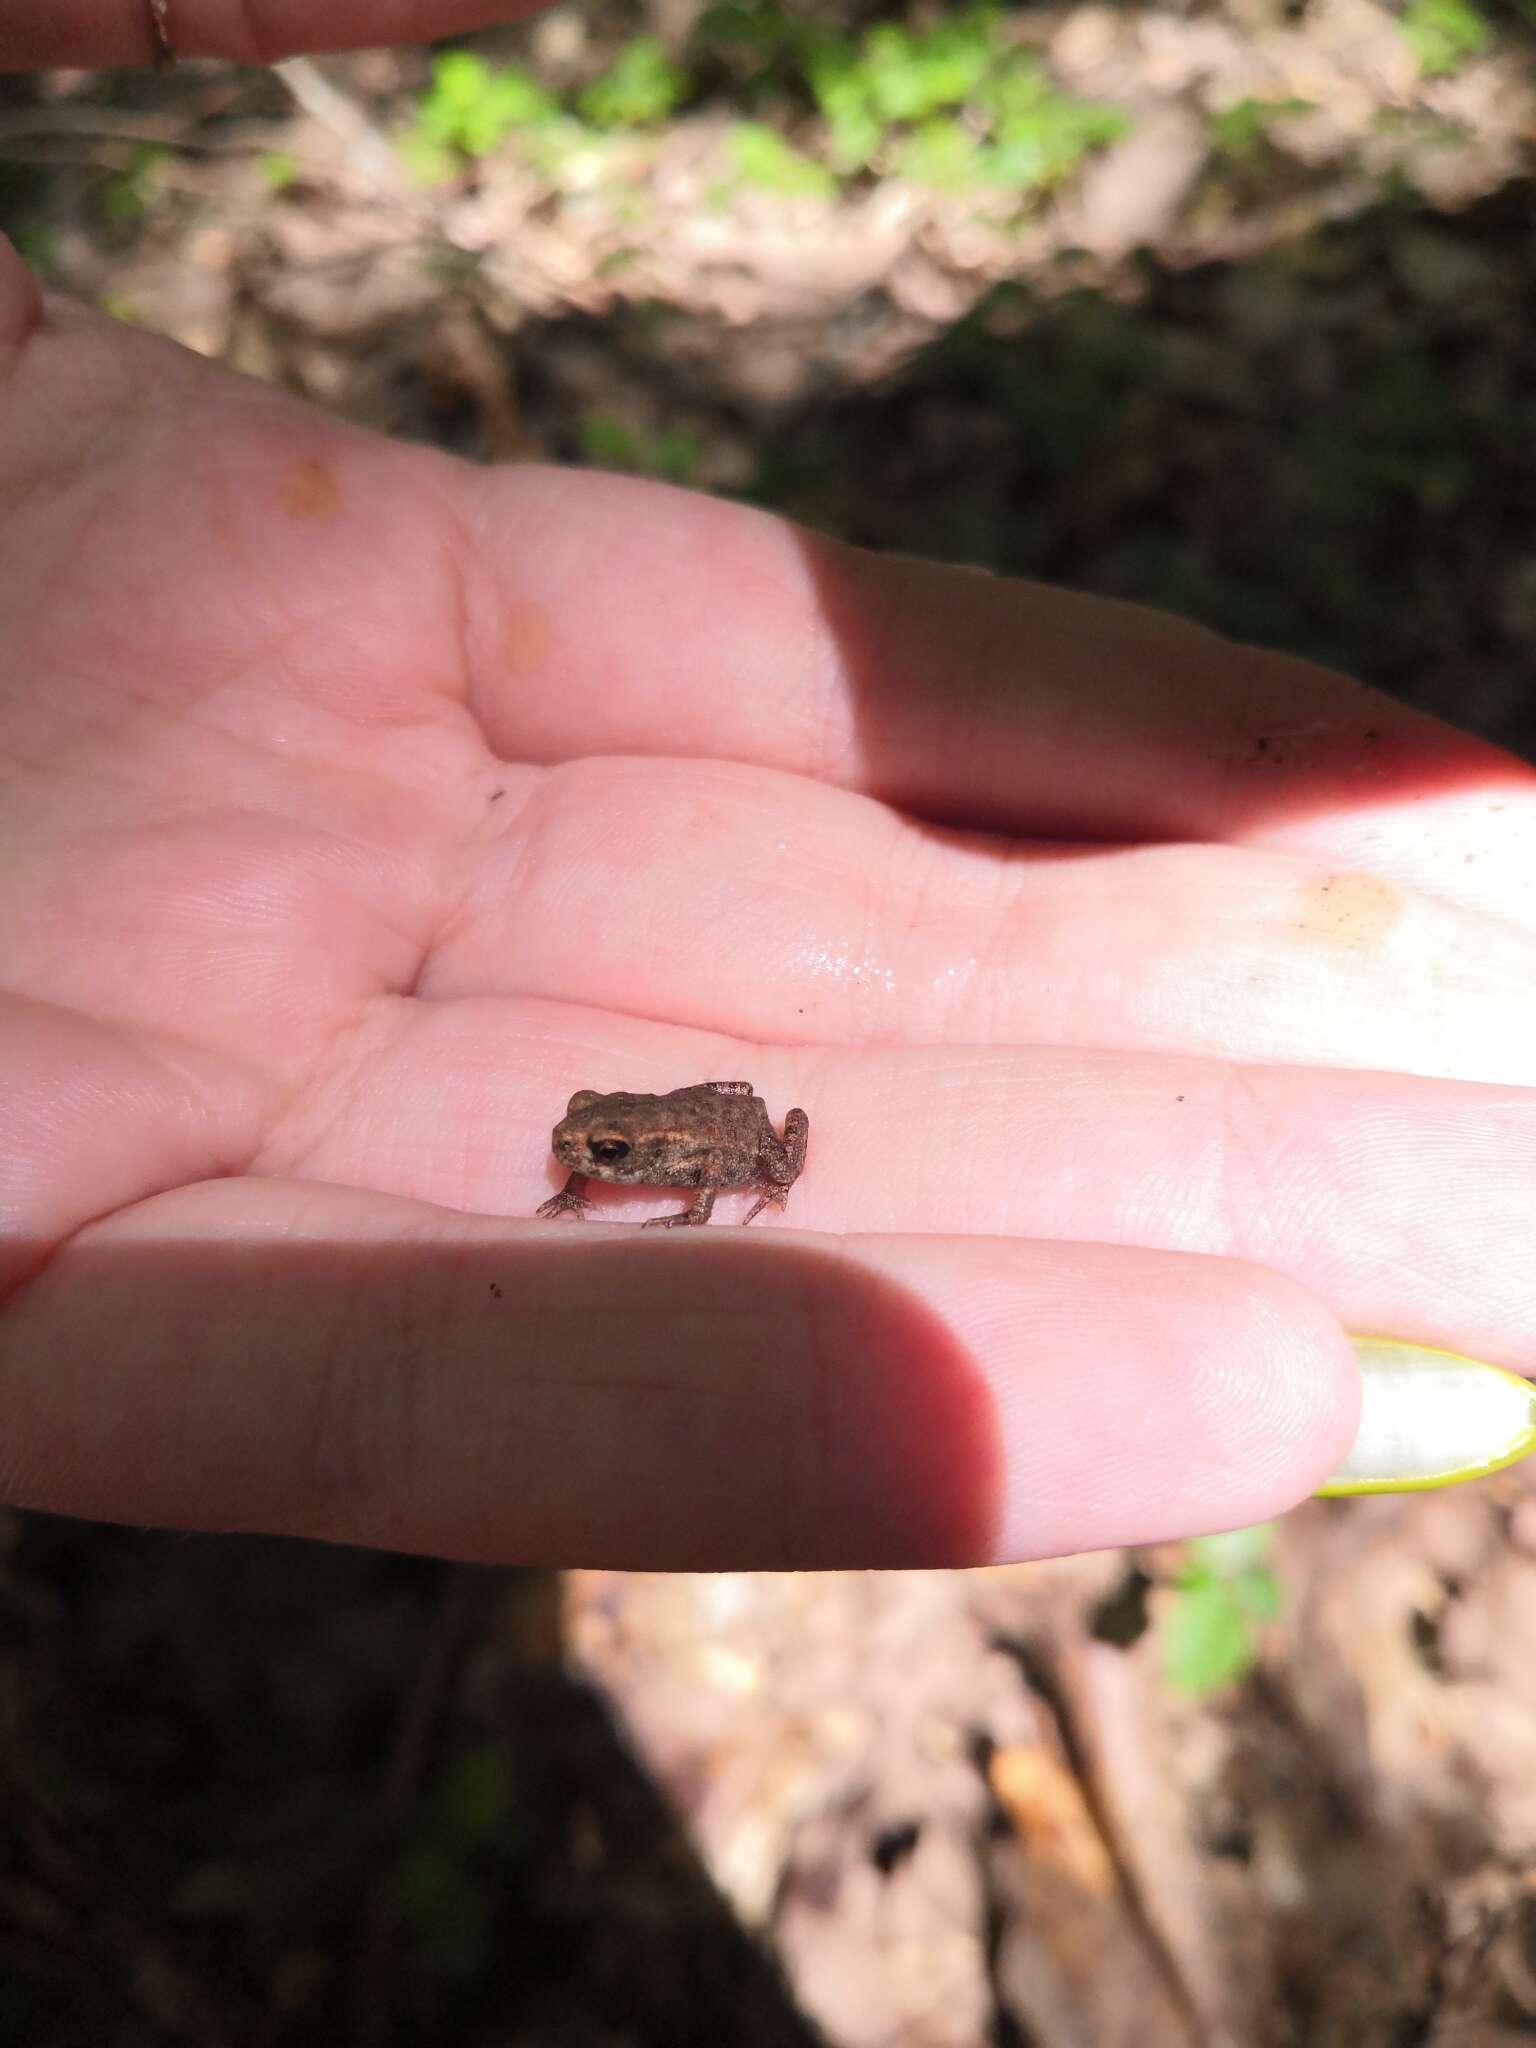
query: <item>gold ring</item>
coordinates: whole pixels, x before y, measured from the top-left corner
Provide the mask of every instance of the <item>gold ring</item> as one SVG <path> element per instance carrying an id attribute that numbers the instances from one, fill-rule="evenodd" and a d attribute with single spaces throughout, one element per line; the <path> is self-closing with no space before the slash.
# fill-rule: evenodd
<path id="1" fill-rule="evenodd" d="M 147 0 L 155 68 L 168 71 L 176 62 L 176 51 L 170 27 L 170 0 Z"/>

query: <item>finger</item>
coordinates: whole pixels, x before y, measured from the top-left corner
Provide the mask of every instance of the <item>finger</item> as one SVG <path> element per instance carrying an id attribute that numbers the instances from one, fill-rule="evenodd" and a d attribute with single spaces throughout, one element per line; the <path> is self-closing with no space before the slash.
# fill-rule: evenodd
<path id="1" fill-rule="evenodd" d="M 476 705 L 493 745 L 507 757 L 556 762 L 596 753 L 715 754 L 775 767 L 870 793 L 927 817 L 1045 837 L 1233 841 L 1307 850 L 1536 923 L 1536 771 L 1356 683 L 1293 658 L 1237 646 L 1187 622 L 1092 597 L 844 548 L 762 514 L 634 480 L 522 469 L 483 476 L 481 573 L 471 588 L 469 653 Z"/>
<path id="2" fill-rule="evenodd" d="M 537 10 L 543 0 L 332 0 L 322 9 L 307 0 L 169 0 L 166 25 L 176 54 L 187 57 L 216 57 L 256 65 L 298 52 L 342 49 L 380 43 L 415 42 L 494 25 Z M 0 70 L 151 63 L 159 54 L 146 0 L 13 0 L 0 23 Z"/>
<path id="3" fill-rule="evenodd" d="M 81 1224 L 166 1188 L 232 1171 L 253 1156 L 270 1106 L 250 1073 L 175 1034 L 138 1031 L 88 1016 L 76 1009 L 0 992 L 0 1303 Z"/>
<path id="4" fill-rule="evenodd" d="M 436 997 L 488 991 L 617 1008 L 745 1038 L 830 1043 L 1067 1043 L 1205 1053 L 1242 1059 L 1372 1066 L 1465 1078 L 1536 1083 L 1530 992 L 1536 984 L 1536 936 L 1386 880 L 1290 853 L 1197 846 L 1020 848 L 920 825 L 866 799 L 757 769 L 691 761 L 591 761 L 554 772 L 508 822 L 417 986 Z"/>
<path id="5" fill-rule="evenodd" d="M 466 702 L 494 756 L 548 763 L 605 753 L 733 756 L 875 795 L 927 815 L 1069 839 L 1239 840 L 1302 852 L 1522 922 L 1536 924 L 1536 775 L 1505 756 L 1306 664 L 1235 649 L 1191 625 L 1102 601 L 839 549 L 762 514 L 636 481 L 520 468 L 490 473 L 346 429 L 268 392 L 255 393 L 156 339 L 55 308 L 30 349 L 8 432 L 12 462 L 59 465 L 60 433 L 79 420 L 81 389 L 132 389 L 147 443 L 136 463 L 117 429 L 113 532 L 153 529 L 159 542 L 130 588 L 136 632 L 158 637 L 152 688 L 162 696 L 207 673 L 206 620 L 227 614 L 227 556 L 203 544 L 229 513 L 230 476 L 239 476 L 241 570 L 287 630 L 267 690 L 416 741 L 424 712 L 440 720 Z M 99 581 L 121 602 L 124 566 L 116 554 L 93 579 L 89 560 L 72 568 L 77 616 Z M 68 459 L 96 484 L 101 434 L 74 427 Z M 168 612 L 158 565 L 175 555 L 178 604 Z M 324 563 L 325 606 L 305 603 Z M 166 448 L 175 447 L 175 495 L 166 491 Z M 423 650 L 402 665 L 393 647 Z"/>
<path id="6" fill-rule="evenodd" d="M 1441 1346 L 1522 1372 L 1536 1367 L 1536 1265 L 1529 1248 L 1536 1207 L 1536 1092 L 1401 1077 L 1077 1050 L 964 1048 L 835 1050 L 754 1046 L 561 1006 L 469 1001 L 453 1004 L 392 1003 L 361 1039 L 356 1067 L 298 1106 L 269 1142 L 263 1169 L 386 1190 L 459 1208 L 528 1217 L 563 1179 L 549 1152 L 549 1133 L 576 1088 L 659 1092 L 711 1078 L 749 1079 L 777 1123 L 796 1105 L 811 1119 L 809 1159 L 782 1216 L 770 1209 L 751 1228 L 1016 1237 L 1146 1247 L 1252 1260 L 1281 1271 L 1326 1301 L 1347 1328 Z M 678 1208 L 678 1190 L 592 1186 L 598 1216 L 629 1222 Z M 722 1197 L 712 1229 L 731 1229 L 750 1203 Z"/>
<path id="7" fill-rule="evenodd" d="M 942 1565 L 1132 1542 L 1261 1519 L 1320 1484 L 1351 1442 L 1359 1405 L 1353 1353 L 1328 1311 L 1291 1281 L 1237 1263 L 1107 1249 L 924 1238 L 831 1241 L 780 1235 L 525 1230 L 350 1191 L 251 1180 L 208 1184 L 125 1212 L 80 1234 L 12 1303 L 0 1328 L 5 1494 L 34 1508 L 180 1526 L 276 1530 L 482 1560 L 677 1568 Z"/>

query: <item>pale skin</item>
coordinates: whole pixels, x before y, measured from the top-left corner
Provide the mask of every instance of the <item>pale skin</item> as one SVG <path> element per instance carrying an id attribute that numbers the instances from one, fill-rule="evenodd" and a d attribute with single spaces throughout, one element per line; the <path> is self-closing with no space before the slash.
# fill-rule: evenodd
<path id="1" fill-rule="evenodd" d="M 369 437 L 36 289 L 7 250 L 0 281 L 0 1495 L 26 1505 L 155 1525 L 272 1529 L 481 1558 L 644 1565 L 948 1563 L 1112 1545 L 1261 1519 L 1321 1482 L 1352 1435 L 1358 1395 L 1346 1329 L 1392 1333 L 1523 1370 L 1536 1355 L 1536 776 L 1510 758 L 1334 676 L 1098 601 L 845 551 L 759 514 L 637 482 L 527 468 L 491 472 Z M 550 1126 L 579 1088 L 660 1091 L 740 1073 L 772 1105 L 804 1104 L 816 1138 L 788 1220 L 771 1208 L 752 1230 L 635 1231 L 676 1194 L 610 1189 L 586 1228 L 525 1220 L 559 1189 Z M 0 29 L 0 60 L 76 61 L 127 54 L 142 13 L 51 3 Z M 235 16 L 180 0 L 182 47 L 216 49 Z M 445 32 L 475 12 L 395 8 L 396 32 Z M 304 10 L 238 15 L 273 55 Z M 334 41 L 367 33 L 362 5 L 327 13 Z"/>

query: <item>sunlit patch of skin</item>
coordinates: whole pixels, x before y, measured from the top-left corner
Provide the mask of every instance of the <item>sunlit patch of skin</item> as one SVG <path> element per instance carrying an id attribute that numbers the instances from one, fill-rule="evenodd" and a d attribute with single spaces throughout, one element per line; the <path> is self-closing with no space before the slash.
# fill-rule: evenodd
<path id="1" fill-rule="evenodd" d="M 1404 905 L 1403 892 L 1378 876 L 1358 871 L 1328 874 L 1302 890 L 1295 928 L 1299 936 L 1315 943 L 1355 951 L 1367 951 L 1378 945 L 1401 919 Z"/>

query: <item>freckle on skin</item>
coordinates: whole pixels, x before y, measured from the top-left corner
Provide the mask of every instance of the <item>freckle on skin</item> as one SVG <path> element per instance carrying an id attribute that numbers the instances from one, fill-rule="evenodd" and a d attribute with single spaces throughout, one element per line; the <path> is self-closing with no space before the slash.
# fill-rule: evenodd
<path id="1" fill-rule="evenodd" d="M 334 474 L 326 464 L 312 459 L 290 465 L 282 477 L 279 496 L 284 509 L 295 521 L 315 521 L 329 516 L 339 503 L 340 493 Z"/>
<path id="2" fill-rule="evenodd" d="M 1380 943 L 1402 915 L 1403 899 L 1400 890 L 1372 873 L 1332 873 L 1309 885 L 1301 893 L 1299 910 L 1294 927 L 1298 935 L 1321 945 L 1350 950 L 1364 950 Z"/>
<path id="3" fill-rule="evenodd" d="M 548 616 L 544 609 L 531 603 L 509 602 L 503 606 L 502 657 L 506 670 L 514 675 L 538 671 L 547 661 L 553 637 Z"/>

